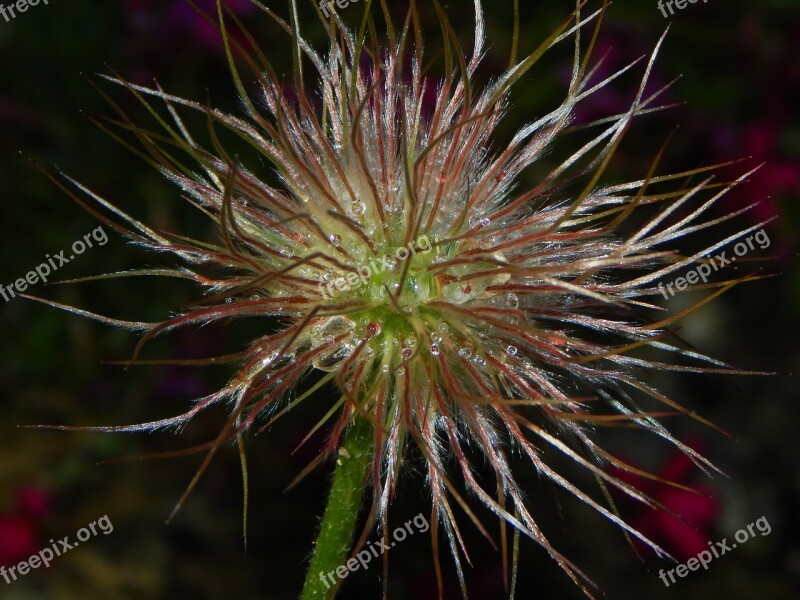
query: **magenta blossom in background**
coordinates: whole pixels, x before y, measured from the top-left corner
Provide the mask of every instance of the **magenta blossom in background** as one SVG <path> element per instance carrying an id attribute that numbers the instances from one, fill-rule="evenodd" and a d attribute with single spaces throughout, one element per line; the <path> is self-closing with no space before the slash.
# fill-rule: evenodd
<path id="1" fill-rule="evenodd" d="M 679 561 L 685 561 L 708 547 L 708 543 L 714 539 L 712 533 L 719 511 L 719 504 L 708 487 L 692 485 L 692 477 L 697 474 L 697 466 L 682 452 L 676 451 L 668 457 L 659 471 L 655 473 L 658 477 L 694 489 L 697 493 L 647 479 L 616 469 L 611 469 L 614 476 L 637 488 L 683 519 L 678 519 L 667 512 L 651 509 L 641 504 L 636 504 L 636 511 L 629 521 L 634 528 L 660 545 Z M 638 551 L 644 550 L 645 546 L 637 542 Z M 697 450 L 695 444 L 687 444 Z M 631 461 L 626 462 L 635 466 Z"/>
<path id="2" fill-rule="evenodd" d="M 5 566 L 14 565 L 36 553 L 40 548 L 40 543 L 38 531 L 40 522 L 44 519 L 49 511 L 50 499 L 47 493 L 38 487 L 26 486 L 17 490 L 15 506 L 9 513 L 0 512 L 0 565 Z"/>
<path id="3" fill-rule="evenodd" d="M 190 36 L 207 48 L 214 51 L 222 51 L 224 47 L 217 27 L 201 15 L 185 0 L 126 0 L 137 39 L 149 39 L 160 45 L 180 43 L 181 39 Z M 245 15 L 253 12 L 257 9 L 250 0 L 226 0 L 225 6 L 240 15 Z M 202 10 L 216 19 L 217 11 L 216 0 L 195 0 L 195 4 Z"/>
<path id="4" fill-rule="evenodd" d="M 751 218 L 760 222 L 779 214 L 781 199 L 796 199 L 800 189 L 800 164 L 782 154 L 780 148 L 780 135 L 786 126 L 776 120 L 765 119 L 751 123 L 737 136 L 726 130 L 718 132 L 716 141 L 721 161 L 748 155 L 754 165 L 762 164 L 761 168 L 749 177 L 749 181 L 729 191 L 729 205 L 733 211 L 748 205 L 759 199 L 759 203 L 751 213 Z M 725 172 L 732 178 L 738 166 L 734 165 Z M 775 221 L 770 226 L 777 227 L 779 222 Z"/>
<path id="5" fill-rule="evenodd" d="M 644 41 L 635 30 L 618 25 L 599 35 L 593 55 L 592 68 L 597 69 L 587 84 L 587 89 L 614 75 L 637 57 L 647 57 L 652 51 L 648 42 Z M 612 114 L 618 114 L 626 112 L 637 93 L 640 82 L 634 78 L 623 76 L 616 85 L 604 86 L 593 94 L 591 102 L 581 102 L 575 109 L 574 125 L 585 124 Z M 665 86 L 668 81 L 662 72 L 661 66 L 656 63 L 645 88 L 644 98 L 647 98 Z M 654 103 L 652 107 L 670 104 L 669 92 L 665 91 Z M 570 81 L 571 74 L 570 69 L 565 69 L 559 78 L 566 84 Z"/>

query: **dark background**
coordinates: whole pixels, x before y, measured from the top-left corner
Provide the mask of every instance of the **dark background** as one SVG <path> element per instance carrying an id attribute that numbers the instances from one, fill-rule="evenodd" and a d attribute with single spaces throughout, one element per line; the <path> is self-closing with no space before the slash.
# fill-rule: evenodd
<path id="1" fill-rule="evenodd" d="M 136 337 L 42 305 L 18 299 L 0 305 L 0 564 L 11 565 L 106 514 L 115 526 L 113 534 L 97 538 L 10 586 L 0 579 L 0 599 L 296 598 L 328 484 L 329 464 L 287 494 L 282 491 L 314 455 L 318 440 L 292 454 L 327 399 L 290 415 L 265 434 L 248 441 L 252 492 L 247 556 L 241 540 L 241 478 L 234 449 L 218 457 L 178 517 L 169 526 L 163 523 L 199 464 L 199 457 L 96 465 L 113 458 L 189 447 L 216 434 L 224 416 L 221 410 L 196 420 L 180 436 L 71 433 L 19 429 L 26 424 L 100 425 L 133 423 L 178 414 L 190 399 L 219 387 L 231 373 L 230 368 L 118 367 L 103 362 L 129 358 Z M 664 100 L 687 104 L 640 120 L 612 164 L 609 181 L 641 178 L 664 138 L 679 125 L 660 171 L 669 172 L 749 156 L 747 162 L 721 171 L 723 180 L 763 162 L 762 169 L 720 203 L 718 215 L 760 200 L 759 208 L 737 219 L 740 229 L 776 215 L 766 229 L 773 244 L 759 255 L 784 257 L 754 266 L 782 276 L 736 288 L 682 322 L 681 334 L 701 351 L 746 369 L 799 372 L 800 271 L 798 265 L 800 166 L 800 10 L 795 0 L 701 1 L 665 20 L 653 0 L 617 0 L 609 11 L 599 49 L 610 52 L 606 71 L 650 52 L 668 23 L 671 27 L 652 78 L 657 85 L 683 75 Z M 111 70 L 142 84 L 156 77 L 168 91 L 239 111 L 217 35 L 181 0 L 49 0 L 0 25 L 0 283 L 9 284 L 98 225 L 29 162 L 63 170 L 154 227 L 215 237 L 216 232 L 190 211 L 171 184 L 88 122 L 81 112 L 112 112 L 90 83 Z M 553 544 L 595 580 L 608 598 L 800 598 L 800 465 L 798 389 L 796 377 L 673 375 L 654 378 L 673 397 L 733 434 L 733 440 L 684 419 L 670 420 L 671 431 L 701 450 L 730 476 L 705 477 L 662 442 L 621 429 L 599 431 L 606 446 L 638 465 L 709 493 L 711 497 L 676 493 L 661 485 L 647 491 L 695 525 L 618 500 L 623 516 L 684 560 L 709 541 L 733 538 L 734 532 L 764 515 L 773 528 L 666 590 L 656 572 L 674 566 L 645 552 L 640 563 L 617 528 L 527 471 L 520 475 L 534 513 Z M 173 280 L 129 280 L 37 288 L 31 293 L 122 319 L 159 321 L 194 297 L 196 289 Z M 502 135 L 552 109 L 564 93 L 571 48 L 566 42 L 519 83 Z M 416 534 L 392 552 L 390 598 L 436 598 L 428 534 Z M 239 348 L 262 323 L 252 322 L 171 335 L 150 345 L 147 357 L 201 357 Z M 581 594 L 538 546 L 522 541 L 518 598 L 581 598 Z M 147 255 L 110 232 L 108 245 L 91 249 L 57 273 L 60 279 L 172 262 L 166 257 Z M 500 557 L 464 520 L 463 527 L 474 566 L 466 571 L 473 599 L 504 598 Z M 511 41 L 512 3 L 494 0 L 486 7 L 488 54 L 481 76 L 483 83 L 505 67 Z M 522 52 L 531 51 L 572 10 L 570 1 L 522 6 Z M 289 39 L 242 0 L 233 3 L 277 68 L 290 72 Z M 627 109 L 642 69 L 596 94 L 577 114 L 584 120 Z M 431 510 L 420 468 L 409 468 L 391 516 L 398 523 Z M 340 598 L 378 599 L 380 566 L 378 562 L 347 579 Z M 472 2 L 449 2 L 448 10 L 466 46 L 470 48 Z M 302 4 L 302 28 L 317 43 L 323 35 L 310 4 Z M 431 57 L 440 43 L 433 10 L 422 2 Z M 101 81 L 101 88 L 135 116 L 142 113 L 124 91 Z M 460 598 L 451 562 L 445 552 L 447 598 Z M 364 9 L 361 1 L 341 11 L 353 23 Z M 665 304 L 673 311 L 691 302 L 678 297 Z M 268 3 L 286 17 L 286 3 Z M 575 149 L 567 136 L 560 148 Z M 405 3 L 393 2 L 402 17 Z"/>

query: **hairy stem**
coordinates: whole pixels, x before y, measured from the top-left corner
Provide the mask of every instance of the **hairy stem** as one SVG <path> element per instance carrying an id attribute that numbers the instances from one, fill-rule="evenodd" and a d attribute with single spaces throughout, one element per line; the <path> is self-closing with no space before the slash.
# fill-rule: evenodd
<path id="1" fill-rule="evenodd" d="M 322 521 L 319 534 L 300 600 L 326 600 L 333 597 L 338 579 L 335 574 L 331 577 L 328 575 L 346 562 L 351 546 L 364 491 L 366 475 L 372 459 L 373 447 L 373 433 L 371 425 L 364 418 L 358 418 L 346 431 L 336 468 L 326 509 Z"/>

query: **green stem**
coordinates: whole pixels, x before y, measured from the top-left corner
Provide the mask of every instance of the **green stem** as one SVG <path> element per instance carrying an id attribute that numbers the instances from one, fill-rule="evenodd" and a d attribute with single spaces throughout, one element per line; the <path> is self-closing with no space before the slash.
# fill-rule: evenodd
<path id="1" fill-rule="evenodd" d="M 346 431 L 336 468 L 327 505 L 322 521 L 319 534 L 300 600 L 328 600 L 339 581 L 335 573 L 332 578 L 327 575 L 346 563 L 351 547 L 364 491 L 367 472 L 372 460 L 373 448 L 373 428 L 367 420 L 359 417 Z"/>

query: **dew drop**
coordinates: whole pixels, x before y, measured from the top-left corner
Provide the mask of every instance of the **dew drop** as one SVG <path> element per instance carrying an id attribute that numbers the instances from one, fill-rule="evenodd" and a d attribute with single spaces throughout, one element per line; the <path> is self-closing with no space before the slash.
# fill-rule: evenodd
<path id="1" fill-rule="evenodd" d="M 517 354 L 518 350 L 515 346 L 511 345 L 509 345 L 506 350 L 507 354 L 511 356 L 515 356 Z"/>
<path id="2" fill-rule="evenodd" d="M 352 202 L 351 209 L 353 214 L 357 216 L 361 216 L 365 214 L 367 208 L 365 203 L 360 201 Z"/>
<path id="3" fill-rule="evenodd" d="M 433 356 L 437 356 L 440 354 L 440 350 L 438 345 L 434 343 L 430 345 L 430 351 Z"/>
<path id="4" fill-rule="evenodd" d="M 413 354 L 413 350 L 409 348 L 404 348 L 401 352 L 401 356 L 404 361 L 408 361 L 411 357 Z"/>
<path id="5" fill-rule="evenodd" d="M 463 347 L 458 350 L 458 355 L 463 358 L 469 358 L 472 354 L 470 349 L 465 347 Z"/>
<path id="6" fill-rule="evenodd" d="M 278 356 L 279 355 L 279 351 L 275 350 L 266 357 L 260 361 L 263 366 L 266 366 L 273 362 Z"/>
<path id="7" fill-rule="evenodd" d="M 515 309 L 519 307 L 519 297 L 514 293 L 510 293 L 505 297 L 509 307 Z"/>
<path id="8" fill-rule="evenodd" d="M 483 227 L 485 227 L 489 225 L 491 221 L 490 220 L 489 218 L 484 218 L 480 221 L 480 225 Z"/>
<path id="9" fill-rule="evenodd" d="M 339 235 L 335 234 L 330 234 L 328 238 L 332 245 L 336 247 L 340 247 L 341 245 L 341 238 Z"/>
<path id="10" fill-rule="evenodd" d="M 258 301 L 260 300 L 260 296 L 256 294 L 255 294 L 250 297 L 251 302 L 252 301 Z"/>
<path id="11" fill-rule="evenodd" d="M 371 337 L 380 334 L 381 330 L 381 326 L 379 323 L 375 322 L 371 322 L 368 327 L 367 330 Z"/>
<path id="12" fill-rule="evenodd" d="M 233 301 L 234 300 L 230 297 L 228 297 L 224 299 L 226 304 L 231 304 Z"/>

